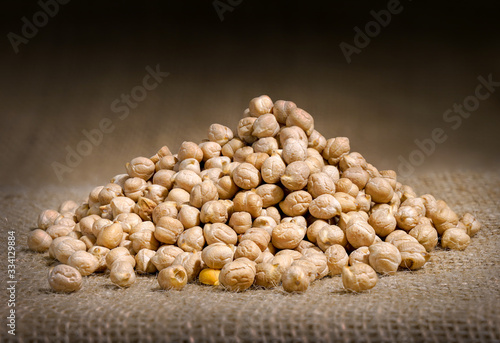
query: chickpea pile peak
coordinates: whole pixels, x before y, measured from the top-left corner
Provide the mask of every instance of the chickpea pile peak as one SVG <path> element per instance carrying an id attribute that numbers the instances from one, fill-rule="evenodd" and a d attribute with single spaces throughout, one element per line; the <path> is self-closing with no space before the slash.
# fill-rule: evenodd
<path id="1" fill-rule="evenodd" d="M 465 250 L 482 225 L 470 212 L 460 216 L 443 201 L 429 194 L 418 196 L 411 187 L 398 182 L 396 172 L 389 170 L 378 170 L 359 153 L 352 151 L 348 137 L 325 137 L 319 132 L 312 115 L 291 101 L 279 100 L 273 102 L 268 95 L 252 98 L 234 130 L 220 123 L 212 124 L 198 142 L 184 141 L 176 151 L 164 145 L 150 157 L 138 156 L 125 163 L 124 173 L 113 176 L 108 184 L 93 188 L 86 199 L 80 203 L 69 200 L 62 203 L 58 209 L 48 209 L 39 214 L 37 228 L 28 235 L 28 247 L 36 253 L 47 253 L 54 261 L 47 280 L 54 292 L 73 292 L 85 287 L 85 279 L 96 273 L 108 273 L 110 282 L 121 288 L 133 287 L 138 275 L 156 274 L 159 289 L 175 292 L 194 282 L 210 287 L 219 287 L 232 292 L 241 292 L 253 288 L 281 288 L 288 292 L 305 292 L 314 281 L 327 277 L 340 277 L 346 290 L 354 292 L 366 291 L 376 286 L 378 275 L 392 275 L 403 269 L 417 270 L 424 267 L 434 249 Z"/>

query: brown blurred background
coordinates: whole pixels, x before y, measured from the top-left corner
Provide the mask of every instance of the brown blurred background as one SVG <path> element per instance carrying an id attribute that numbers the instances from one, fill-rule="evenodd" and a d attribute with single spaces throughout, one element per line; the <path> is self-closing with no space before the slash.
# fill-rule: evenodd
<path id="1" fill-rule="evenodd" d="M 442 128 L 449 138 L 415 169 L 415 176 L 432 171 L 465 170 L 498 171 L 500 87 L 455 130 L 443 118 L 444 112 L 474 93 L 480 75 L 500 81 L 499 4 L 493 1 L 456 1 L 447 5 L 432 1 L 400 1 L 402 9 L 359 54 L 353 54 L 348 64 L 338 45 L 342 42 L 353 44 L 356 26 L 362 28 L 374 18 L 369 11 L 387 10 L 387 1 L 328 2 L 324 1 L 292 2 L 244 1 L 224 13 L 222 22 L 212 1 L 193 2 L 171 1 L 127 2 L 73 1 L 60 6 L 57 14 L 15 53 L 7 36 L 9 31 L 21 35 L 24 15 L 30 20 L 41 7 L 34 0 L 3 4 L 2 72 L 0 94 L 2 168 L 0 178 L 2 186 L 23 184 L 35 188 L 51 184 L 68 188 L 106 183 L 111 176 L 124 172 L 124 163 L 137 155 L 150 156 L 165 143 L 175 152 L 183 140 L 198 141 L 205 137 L 209 123 L 218 122 L 234 128 L 251 98 L 266 93 L 274 100 L 290 99 L 316 117 L 316 128 L 327 137 L 346 136 L 350 138 L 352 150 L 360 152 L 379 169 L 399 169 L 399 155 L 407 159 L 416 146 L 414 140 L 430 138 L 433 129 Z M 116 129 L 103 135 L 102 141 L 59 181 L 52 167 L 53 162 L 65 163 L 68 147 L 75 149 L 85 137 L 81 131 L 97 129 L 103 118 L 109 118 Z M 136 106 L 124 121 L 111 108 L 111 103 L 141 84 L 148 66 L 155 68 L 170 74 Z"/>

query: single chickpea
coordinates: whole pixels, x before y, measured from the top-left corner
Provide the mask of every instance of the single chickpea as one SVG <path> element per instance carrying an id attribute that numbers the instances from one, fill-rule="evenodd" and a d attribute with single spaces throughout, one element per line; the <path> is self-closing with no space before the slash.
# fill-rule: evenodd
<path id="1" fill-rule="evenodd" d="M 390 206 L 384 204 L 375 211 L 372 212 L 368 220 L 368 222 L 373 228 L 378 236 L 385 237 L 396 229 L 396 225 L 397 223 L 396 219 L 392 213 Z"/>
<path id="2" fill-rule="evenodd" d="M 155 266 L 151 260 L 154 255 L 155 257 L 156 251 L 148 249 L 142 249 L 135 255 L 136 265 L 136 271 L 140 272 L 141 273 L 155 273 L 157 270 Z"/>
<path id="3" fill-rule="evenodd" d="M 199 282 L 206 285 L 217 286 L 220 284 L 219 281 L 220 269 L 204 268 L 206 269 L 202 269 L 199 275 Z"/>
<path id="4" fill-rule="evenodd" d="M 274 258 L 274 254 L 269 250 L 265 250 L 265 251 L 261 253 L 257 259 L 254 261 L 257 263 L 271 263 Z"/>
<path id="5" fill-rule="evenodd" d="M 398 269 L 399 265 L 401 264 L 402 258 L 398 248 L 391 244 L 386 242 L 380 242 L 372 244 L 369 248 L 369 263 L 372 268 L 377 272 L 381 274 L 386 274 L 391 275 L 395 274 Z"/>
<path id="6" fill-rule="evenodd" d="M 194 186 L 202 182 L 201 178 L 199 175 L 194 172 L 190 170 L 182 170 L 175 174 L 174 177 L 174 187 L 179 188 L 181 188 L 190 193 Z"/>
<path id="7" fill-rule="evenodd" d="M 254 242 L 260 249 L 261 251 L 265 251 L 268 247 L 270 242 L 271 242 L 271 235 L 264 229 L 256 227 L 253 227 L 249 229 L 240 237 L 240 244 L 246 240 L 250 240 Z"/>
<path id="8" fill-rule="evenodd" d="M 349 256 L 349 265 L 353 265 L 356 263 L 362 263 L 369 264 L 369 259 L 370 251 L 369 247 L 365 246 L 361 246 L 363 247 L 358 248 L 351 252 Z"/>
<path id="9" fill-rule="evenodd" d="M 136 264 L 136 261 L 127 248 L 123 247 L 118 247 L 108 251 L 105 256 L 106 267 L 111 270 L 114 263 L 119 260 L 122 261 L 130 263 L 134 268 Z"/>
<path id="10" fill-rule="evenodd" d="M 233 171 L 232 176 L 234 183 L 239 187 L 245 189 L 251 189 L 256 187 L 261 183 L 261 178 L 259 170 L 249 163 L 245 162 L 246 163 L 242 163 Z"/>
<path id="11" fill-rule="evenodd" d="M 368 216 L 365 212 L 357 211 L 352 211 L 354 212 L 342 213 L 340 215 L 339 220 L 337 224 L 344 232 L 347 228 L 354 223 L 358 221 L 367 222 L 368 218 Z"/>
<path id="12" fill-rule="evenodd" d="M 261 212 L 263 216 L 264 215 L 270 217 L 274 219 L 276 223 L 279 223 L 281 220 L 281 215 L 279 211 L 276 207 L 270 206 L 272 207 L 269 207 L 264 210 L 264 208 Z"/>
<path id="13" fill-rule="evenodd" d="M 304 268 L 299 265 L 293 265 L 287 269 L 283 274 L 282 279 L 282 285 L 284 290 L 288 292 L 303 292 L 307 290 L 310 284 L 310 278 L 308 274 L 304 269 Z"/>
<path id="14" fill-rule="evenodd" d="M 123 235 L 123 230 L 121 224 L 115 223 L 110 225 L 103 228 L 99 233 L 97 237 L 96 245 L 102 246 L 111 249 L 115 248 L 119 245 Z"/>
<path id="15" fill-rule="evenodd" d="M 307 185 L 310 172 L 310 170 L 306 163 L 302 161 L 296 161 L 291 163 L 286 167 L 285 172 L 281 177 L 281 183 L 288 189 L 292 191 L 302 190 Z"/>
<path id="16" fill-rule="evenodd" d="M 86 276 L 91 274 L 95 272 L 99 266 L 99 262 L 97 258 L 93 255 L 83 250 L 79 250 L 74 252 L 68 259 L 68 265 L 78 270 L 78 271 L 82 276 Z"/>
<path id="17" fill-rule="evenodd" d="M 147 198 L 143 197 L 140 197 L 134 208 L 134 212 L 139 215 L 142 219 L 146 221 L 150 221 L 152 218 L 152 214 L 154 209 L 157 205 L 155 202 Z"/>
<path id="18" fill-rule="evenodd" d="M 257 153 L 265 153 L 269 156 L 270 156 L 276 152 L 279 148 L 278 141 L 273 137 L 264 137 L 259 139 L 252 144 L 252 147 L 256 154 Z"/>
<path id="19" fill-rule="evenodd" d="M 161 157 L 157 163 L 155 165 L 155 171 L 157 172 L 163 170 L 168 170 L 173 171 L 174 167 L 178 161 L 178 159 L 176 156 L 172 155 L 173 156 L 167 156 Z"/>
<path id="20" fill-rule="evenodd" d="M 93 246 L 87 251 L 91 254 L 97 259 L 98 263 L 97 267 L 95 271 L 96 272 L 101 272 L 105 271 L 107 267 L 106 262 L 106 257 L 107 253 L 109 253 L 110 249 L 103 247 L 97 246 Z"/>
<path id="21" fill-rule="evenodd" d="M 269 263 L 257 263 L 256 268 L 255 285 L 267 288 L 273 288 L 277 287 L 281 283 L 281 279 L 282 275 L 278 267 L 278 265 Z"/>
<path id="22" fill-rule="evenodd" d="M 367 194 L 371 196 L 373 201 L 377 203 L 388 203 L 393 197 L 394 191 L 390 183 L 387 179 L 380 177 L 376 177 L 371 179 L 367 182 L 365 190 Z"/>
<path id="23" fill-rule="evenodd" d="M 443 235 L 445 231 L 458 225 L 459 219 L 456 213 L 452 210 L 449 207 L 444 201 L 437 201 L 437 211 L 430 214 L 430 218 L 433 222 L 435 227 L 438 232 L 438 234 Z"/>
<path id="24" fill-rule="evenodd" d="M 397 175 L 395 171 L 393 170 L 381 170 L 380 173 L 381 177 L 382 177 L 388 180 L 394 190 L 396 189 L 397 181 Z"/>
<path id="25" fill-rule="evenodd" d="M 455 250 L 464 250 L 469 245 L 471 240 L 469 236 L 466 231 L 458 228 L 453 228 L 446 230 L 443 234 L 441 238 L 441 245 L 443 248 L 447 248 Z"/>
<path id="26" fill-rule="evenodd" d="M 360 292 L 368 290 L 372 288 L 377 284 L 378 278 L 376 273 L 374 269 L 370 266 L 366 264 L 362 263 L 357 263 L 350 267 L 344 266 L 342 270 L 342 281 L 345 289 L 354 292 Z"/>
<path id="27" fill-rule="evenodd" d="M 31 231 L 29 235 L 28 236 L 28 247 L 33 251 L 40 252 L 44 252 L 48 250 L 53 240 L 51 236 L 48 233 L 41 229 L 36 229 L 32 231 Z"/>
<path id="28" fill-rule="evenodd" d="M 218 193 L 218 197 L 221 199 L 229 199 L 233 198 L 236 193 L 238 192 L 239 188 L 230 176 L 227 175 L 222 177 L 217 181 L 215 185 Z"/>
<path id="29" fill-rule="evenodd" d="M 272 243 L 276 248 L 281 249 L 292 249 L 296 248 L 301 241 L 305 236 L 306 230 L 293 223 L 284 223 L 277 225 L 274 229 L 272 233 Z"/>
<path id="30" fill-rule="evenodd" d="M 209 245 L 219 242 L 229 244 L 235 245 L 237 242 L 237 234 L 232 228 L 225 224 L 221 223 L 215 223 L 213 224 L 205 224 L 203 230 L 206 242 Z"/>
<path id="31" fill-rule="evenodd" d="M 257 118 L 253 117 L 243 117 L 239 122 L 237 128 L 237 133 L 239 138 L 243 141 L 249 144 L 253 143 L 256 139 L 257 138 L 252 135 L 253 129 L 253 125 Z"/>
<path id="32" fill-rule="evenodd" d="M 65 225 L 60 225 L 54 224 L 49 227 L 45 232 L 53 239 L 54 239 L 58 237 L 69 235 L 68 234 L 73 231 L 73 228 Z"/>
<path id="33" fill-rule="evenodd" d="M 158 275 L 158 282 L 161 288 L 165 290 L 180 290 L 185 287 L 188 281 L 187 273 L 184 267 L 180 265 L 176 265 L 174 266 L 170 266 L 166 268 L 161 270 Z"/>
<path id="34" fill-rule="evenodd" d="M 303 250 L 303 255 L 302 259 L 309 261 L 314 264 L 316 268 L 315 273 L 316 271 L 316 278 L 321 279 L 329 274 L 329 270 L 326 255 L 322 252 L 315 248 L 308 248 Z"/>
<path id="35" fill-rule="evenodd" d="M 293 139 L 298 140 L 302 147 L 307 151 L 308 145 L 308 138 L 306 134 L 303 129 L 297 126 L 292 126 L 290 127 L 282 127 L 278 135 L 279 141 L 279 147 L 284 147 L 285 143 L 288 139 Z"/>
<path id="36" fill-rule="evenodd" d="M 226 264 L 222 269 L 219 276 L 219 281 L 221 285 L 225 288 L 230 291 L 236 292 L 240 292 L 245 290 L 251 287 L 255 279 L 256 271 L 255 267 L 254 267 L 242 258 L 240 258 Z"/>
<path id="37" fill-rule="evenodd" d="M 199 210 L 195 207 L 187 205 L 183 205 L 178 213 L 177 218 L 182 224 L 185 229 L 188 229 L 200 225 L 200 210 Z"/>
<path id="38" fill-rule="evenodd" d="M 187 252 L 201 251 L 205 243 L 205 239 L 203 233 L 203 229 L 198 226 L 194 226 L 182 232 L 179 237 L 177 241 L 177 245 L 183 250 Z"/>
<path id="39" fill-rule="evenodd" d="M 359 193 L 359 188 L 354 184 L 353 184 L 351 180 L 346 178 L 339 178 L 336 183 L 335 181 L 336 192 L 339 192 L 346 193 L 356 198 Z"/>
<path id="40" fill-rule="evenodd" d="M 331 177 L 327 174 L 323 172 L 318 172 L 310 175 L 308 180 L 307 187 L 308 192 L 312 195 L 313 198 L 317 198 L 319 196 L 323 194 L 328 194 L 333 195 L 335 192 L 335 185 Z"/>
<path id="41" fill-rule="evenodd" d="M 143 179 L 147 181 L 152 177 L 155 171 L 155 164 L 149 159 L 145 157 L 136 157 L 126 164 L 126 168 L 127 172 L 130 177 L 138 177 Z"/>
<path id="42" fill-rule="evenodd" d="M 134 200 L 131 199 L 127 197 L 122 196 L 118 196 L 118 197 L 113 198 L 110 203 L 110 207 L 111 207 L 113 217 L 115 218 L 121 214 L 129 214 L 133 212 L 136 204 L 135 204 Z"/>
<path id="43" fill-rule="evenodd" d="M 238 234 L 243 234 L 249 229 L 252 227 L 252 217 L 249 212 L 242 211 L 240 212 L 236 212 L 230 217 L 229 222 L 229 226 Z"/>
<path id="44" fill-rule="evenodd" d="M 290 268 L 298 266 L 302 268 L 305 272 L 308 278 L 310 283 L 314 282 L 318 276 L 317 270 L 317 266 L 312 262 L 306 259 L 302 258 L 301 259 L 295 260 L 292 264 Z M 285 273 L 286 275 L 286 270 Z"/>
<path id="45" fill-rule="evenodd" d="M 321 155 L 321 153 L 326 146 L 326 138 L 316 130 L 313 130 L 309 137 L 308 142 L 308 147 L 317 150 Z"/>
<path id="46" fill-rule="evenodd" d="M 304 162 L 306 163 L 309 168 L 311 172 L 311 174 L 321 172 L 325 164 L 323 159 L 319 153 L 317 154 L 312 154 L 309 152 L 310 150 L 317 151 L 313 149 L 308 149 L 308 156 Z"/>
<path id="47" fill-rule="evenodd" d="M 426 250 L 420 243 L 416 242 L 396 242 L 396 246 L 400 252 L 402 260 L 400 266 L 403 268 L 407 268 L 413 270 L 419 269 L 423 267 L 430 257 Z"/>
<path id="48" fill-rule="evenodd" d="M 255 117 L 259 117 L 265 114 L 270 113 L 271 113 L 273 107 L 273 103 L 269 96 L 265 95 L 261 95 L 261 96 L 253 98 L 249 103 L 248 107 L 250 115 L 254 116 Z"/>
<path id="49" fill-rule="evenodd" d="M 257 244 L 251 240 L 247 239 L 245 240 L 240 242 L 240 243 L 237 247 L 235 252 L 234 255 L 235 258 L 245 257 L 249 259 L 250 260 L 255 261 L 260 255 L 262 251 L 261 250 Z"/>
<path id="50" fill-rule="evenodd" d="M 342 157 L 350 151 L 349 139 L 345 137 L 337 137 L 335 138 L 331 138 L 326 141 L 326 145 L 322 152 L 322 156 L 327 160 L 330 165 L 337 165 Z"/>
<path id="51" fill-rule="evenodd" d="M 286 122 L 288 116 L 293 110 L 297 108 L 296 104 L 291 101 L 279 100 L 274 103 L 272 110 L 272 112 L 276 118 L 279 123 L 284 125 Z"/>
<path id="52" fill-rule="evenodd" d="M 229 158 L 233 158 L 235 152 L 239 149 L 245 146 L 245 144 L 241 139 L 237 138 L 233 138 L 223 146 L 221 151 L 223 156 L 225 156 Z"/>
<path id="53" fill-rule="evenodd" d="M 168 267 L 172 264 L 177 256 L 184 251 L 180 248 L 176 246 L 170 245 L 163 245 L 157 250 L 155 254 L 151 259 L 151 261 L 159 271 Z"/>
<path id="54" fill-rule="evenodd" d="M 346 236 L 347 240 L 354 248 L 358 248 L 362 246 L 370 246 L 374 242 L 376 235 L 375 231 L 371 225 L 366 222 L 362 221 L 357 221 L 347 227 L 346 232 Z"/>
<path id="55" fill-rule="evenodd" d="M 204 248 L 202 252 L 201 257 L 204 263 L 210 268 L 217 269 L 221 269 L 228 263 L 232 262 L 235 254 L 233 247 L 224 243 L 213 243 Z"/>
<path id="56" fill-rule="evenodd" d="M 436 246 L 438 242 L 438 234 L 436 230 L 432 225 L 428 224 L 419 224 L 409 231 L 409 235 L 413 237 L 429 252 L 433 250 Z"/>
<path id="57" fill-rule="evenodd" d="M 222 169 L 218 168 L 211 168 L 207 169 L 205 168 L 200 174 L 202 181 L 209 180 L 210 180 L 215 183 L 217 183 L 224 175 Z"/>
<path id="58" fill-rule="evenodd" d="M 286 165 L 282 159 L 279 155 L 273 155 L 265 160 L 261 167 L 261 171 L 262 177 L 265 182 L 270 184 L 279 182 L 281 178 L 284 174 L 286 169 Z"/>
<path id="59" fill-rule="evenodd" d="M 460 224 L 461 222 L 464 226 L 467 234 L 471 237 L 475 235 L 480 229 L 481 228 L 481 224 L 473 215 L 469 213 L 465 213 L 459 221 Z"/>
<path id="60" fill-rule="evenodd" d="M 333 181 L 335 185 L 340 178 L 340 174 L 338 168 L 335 166 L 329 165 L 325 165 L 322 168 L 321 172 L 327 174 Z"/>
<path id="61" fill-rule="evenodd" d="M 417 226 L 419 221 L 422 216 L 417 208 L 412 206 L 401 206 L 395 214 L 395 219 L 396 217 L 398 227 L 408 231 L 412 229 Z"/>
<path id="62" fill-rule="evenodd" d="M 88 215 L 88 212 L 90 208 L 88 203 L 87 202 L 83 202 L 76 210 L 75 213 L 76 220 L 77 222 L 81 221 L 84 217 Z"/>
<path id="63" fill-rule="evenodd" d="M 309 211 L 314 218 L 325 219 L 329 219 L 339 215 L 342 211 L 341 205 L 337 199 L 333 196 L 329 194 L 323 194 L 312 200 L 309 207 Z"/>
<path id="64" fill-rule="evenodd" d="M 313 243 L 317 243 L 317 237 L 320 230 L 324 227 L 328 225 L 329 225 L 327 221 L 320 219 L 316 219 L 312 224 L 308 226 L 307 231 L 306 230 L 308 240 Z"/>
<path id="65" fill-rule="evenodd" d="M 167 244 L 175 244 L 177 241 L 180 235 L 184 230 L 184 227 L 181 222 L 177 219 L 166 216 L 159 218 L 154 233 L 154 237 L 160 242 Z"/>
<path id="66" fill-rule="evenodd" d="M 270 156 L 266 153 L 262 152 L 256 152 L 249 154 L 245 159 L 245 163 L 249 163 L 255 167 L 259 172 L 264 162 Z M 227 174 L 233 175 L 232 174 L 233 171 L 237 169 L 240 165 L 241 164 L 237 164 L 232 172 Z"/>
<path id="67" fill-rule="evenodd" d="M 201 271 L 203 262 L 201 256 L 201 251 L 197 251 L 192 253 L 188 252 L 183 252 L 176 256 L 175 260 L 172 264 L 172 266 L 181 265 L 186 270 L 187 278 L 188 282 L 194 281 Z"/>
<path id="68" fill-rule="evenodd" d="M 134 227 L 142 222 L 142 220 L 137 214 L 133 213 L 121 213 L 113 220 L 117 223 L 121 224 L 124 233 L 130 233 L 133 227 Z"/>
<path id="69" fill-rule="evenodd" d="M 120 287 L 130 287 L 136 280 L 136 276 L 134 268 L 131 264 L 127 262 L 117 261 L 112 267 L 110 274 L 110 280 L 115 284 Z"/>
<path id="70" fill-rule="evenodd" d="M 97 186 L 99 187 L 95 187 L 89 194 L 89 195 L 88 199 L 89 207 L 92 207 L 94 205 L 99 203 L 99 201 L 98 197 L 100 192 L 104 187 L 105 186 Z"/>
<path id="71" fill-rule="evenodd" d="M 335 225 L 325 225 L 318 231 L 316 243 L 322 251 L 326 251 L 330 246 L 338 244 L 345 247 L 347 243 L 346 235 L 342 229 Z"/>
<path id="72" fill-rule="evenodd" d="M 284 142 L 283 147 L 282 157 L 284 161 L 288 164 L 298 161 L 305 161 L 307 157 L 307 147 L 302 142 L 298 140 L 293 138 L 289 138 Z"/>
<path id="73" fill-rule="evenodd" d="M 274 115 L 270 113 L 266 113 L 258 117 L 254 122 L 252 128 L 252 135 L 258 138 L 270 137 L 274 137 L 278 132 L 280 128 L 279 124 L 276 119 Z"/>
<path id="74" fill-rule="evenodd" d="M 258 216 L 254 221 L 252 225 L 256 228 L 261 228 L 265 230 L 271 235 L 273 230 L 277 225 L 276 221 L 271 217 L 267 216 Z"/>
<path id="75" fill-rule="evenodd" d="M 79 250 L 86 251 L 86 245 L 78 239 L 72 238 L 62 240 L 54 239 L 49 249 L 51 249 L 53 243 L 56 245 L 52 248 L 54 257 L 62 263 L 67 264 L 69 258 L 74 252 Z"/>
<path id="76" fill-rule="evenodd" d="M 46 230 L 49 227 L 54 224 L 55 220 L 61 215 L 57 211 L 48 209 L 41 212 L 39 216 L 38 217 L 38 228 L 42 230 Z"/>
<path id="77" fill-rule="evenodd" d="M 304 110 L 299 108 L 294 108 L 296 109 L 291 110 L 286 120 L 286 126 L 290 127 L 291 126 L 297 126 L 304 130 L 308 137 L 310 136 L 314 130 L 314 120 L 312 116 Z"/>
<path id="78" fill-rule="evenodd" d="M 295 216 L 293 217 L 284 217 L 281 221 L 280 223 L 292 222 L 305 230 L 307 230 L 307 221 L 304 216 Z"/>
<path id="79" fill-rule="evenodd" d="M 136 201 L 142 196 L 143 196 L 147 186 L 147 184 L 145 180 L 141 178 L 138 177 L 128 178 L 124 185 L 123 189 L 126 196 L 134 201 Z"/>
<path id="80" fill-rule="evenodd" d="M 344 171 L 352 167 L 360 167 L 364 169 L 366 168 L 366 164 L 367 164 L 365 159 L 360 153 L 356 152 L 351 152 L 345 155 L 344 155 L 340 158 L 339 165 L 340 170 Z"/>
<path id="81" fill-rule="evenodd" d="M 263 203 L 262 199 L 259 195 L 254 192 L 250 191 L 241 191 L 243 192 L 238 192 L 235 196 L 233 200 L 234 204 L 234 211 L 236 212 L 245 211 L 251 214 L 253 218 L 255 218 L 261 215 Z"/>
<path id="82" fill-rule="evenodd" d="M 265 208 L 278 204 L 282 200 L 284 196 L 284 192 L 282 188 L 277 185 L 273 184 L 264 184 L 256 188 L 255 193 L 261 197 L 263 204 L 261 205 Z"/>
<path id="83" fill-rule="evenodd" d="M 287 195 L 283 201 L 279 203 L 281 210 L 288 216 L 300 216 L 305 214 L 308 210 L 312 201 L 312 196 L 308 192 L 304 191 L 296 191 Z"/>
<path id="84" fill-rule="evenodd" d="M 167 201 L 161 203 L 157 206 L 154 209 L 152 213 L 152 218 L 154 223 L 158 223 L 159 219 L 165 216 L 172 217 L 170 218 L 175 218 L 178 216 L 177 203 L 173 201 Z M 188 205 L 181 205 L 181 210 L 182 208 L 183 207 Z"/>
<path id="85" fill-rule="evenodd" d="M 344 247 L 337 244 L 338 245 L 333 245 L 327 248 L 324 253 L 327 259 L 327 263 L 329 270 L 329 276 L 333 276 L 341 274 L 343 267 L 348 265 L 349 257 Z"/>
<path id="86" fill-rule="evenodd" d="M 181 208 L 183 204 L 189 204 L 190 200 L 190 193 L 187 191 L 181 188 L 173 188 L 169 193 L 166 199 L 167 202 L 175 202 L 177 205 L 177 209 Z"/>
<path id="87" fill-rule="evenodd" d="M 254 151 L 252 147 L 250 146 L 246 146 L 241 148 L 236 151 L 233 157 L 233 162 L 245 163 L 247 157 L 254 153 Z"/>
<path id="88" fill-rule="evenodd" d="M 190 193 L 190 204 L 195 207 L 200 208 L 207 202 L 213 200 L 218 200 L 219 196 L 217 188 L 214 182 L 210 180 L 206 180 L 193 186 Z"/>
<path id="89" fill-rule="evenodd" d="M 181 145 L 178 152 L 178 159 L 181 161 L 189 158 L 193 158 L 200 162 L 203 160 L 203 152 L 201 148 L 195 143 L 194 142 L 184 141 Z"/>
<path id="90" fill-rule="evenodd" d="M 66 293 L 77 291 L 81 288 L 82 284 L 82 277 L 80 273 L 74 268 L 68 265 L 60 264 L 51 269 L 49 273 L 48 280 L 51 289 L 57 292 L 68 292 Z"/>
<path id="91" fill-rule="evenodd" d="M 214 201 L 209 201 L 204 204 L 201 209 L 200 214 L 200 219 L 202 223 L 225 223 L 228 218 L 228 212 L 226 206 L 221 201 L 217 201 L 213 200 Z"/>
<path id="92" fill-rule="evenodd" d="M 155 237 L 155 230 L 144 229 L 137 232 L 130 234 L 129 239 L 132 243 L 133 250 L 137 252 L 145 248 L 153 250 L 157 250 L 160 244 Z"/>
<path id="93" fill-rule="evenodd" d="M 400 243 L 407 242 L 418 243 L 418 241 L 413 237 L 409 235 L 406 231 L 397 229 L 390 234 L 385 238 L 385 242 L 391 243 L 397 247 Z"/>
<path id="94" fill-rule="evenodd" d="M 168 189 L 162 186 L 153 184 L 154 185 L 149 185 L 146 189 L 144 193 L 144 198 L 150 199 L 151 200 L 157 204 L 163 202 L 168 194 Z"/>
<path id="95" fill-rule="evenodd" d="M 356 198 L 346 193 L 340 192 L 335 192 L 337 193 L 333 194 L 334 198 L 338 201 L 341 206 L 341 211 L 347 213 L 347 212 L 356 211 L 359 209 L 359 204 Z"/>
<path id="96" fill-rule="evenodd" d="M 212 141 L 208 141 L 210 142 L 203 142 L 199 144 L 199 146 L 203 153 L 203 161 L 206 161 L 211 158 L 220 156 L 221 154 L 222 148 L 220 144 Z"/>
<path id="97" fill-rule="evenodd" d="M 232 139 L 233 139 L 233 133 L 231 129 L 223 125 L 219 124 L 213 124 L 209 127 L 208 134 L 208 138 L 211 142 L 215 142 L 222 146 L 224 145 Z"/>

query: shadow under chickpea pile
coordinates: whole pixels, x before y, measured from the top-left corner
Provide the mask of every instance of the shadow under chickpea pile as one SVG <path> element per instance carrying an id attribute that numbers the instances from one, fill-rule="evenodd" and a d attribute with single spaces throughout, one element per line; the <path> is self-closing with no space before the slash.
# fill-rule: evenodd
<path id="1" fill-rule="evenodd" d="M 304 292 L 313 281 L 328 276 L 341 275 L 344 288 L 356 292 L 368 290 L 376 285 L 379 274 L 393 274 L 402 269 L 416 270 L 423 267 L 439 241 L 444 248 L 464 250 L 481 225 L 469 212 L 460 217 L 445 203 L 429 194 L 417 196 L 410 186 L 401 184 L 393 170 L 378 170 L 356 152 L 350 152 L 349 140 L 346 136 L 327 139 L 314 129 L 314 118 L 290 101 L 273 101 L 265 94 L 251 100 L 235 132 L 220 124 L 211 124 L 206 138 L 200 144 L 184 141 L 175 155 L 165 145 L 152 158 L 138 157 L 125 164 L 127 173 L 114 176 L 108 185 L 95 187 L 81 205 L 70 200 L 61 204 L 58 210 L 45 210 L 38 217 L 38 228 L 30 233 L 28 243 L 30 250 L 46 253 L 61 263 L 50 269 L 48 280 L 53 291 L 71 292 L 82 288 L 82 277 L 95 273 L 109 273 L 110 281 L 121 287 L 130 287 L 136 280 L 136 273 L 158 273 L 157 280 L 161 289 L 181 289 L 189 282 L 198 281 L 203 284 L 222 287 L 230 291 L 243 291 L 255 285 L 266 288 L 281 287 L 287 292 Z"/>

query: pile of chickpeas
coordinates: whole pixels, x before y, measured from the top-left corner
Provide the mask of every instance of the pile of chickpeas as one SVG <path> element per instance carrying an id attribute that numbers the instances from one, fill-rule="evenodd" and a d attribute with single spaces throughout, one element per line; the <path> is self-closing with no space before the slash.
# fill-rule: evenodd
<path id="1" fill-rule="evenodd" d="M 221 287 L 230 291 L 243 291 L 251 287 L 275 288 L 281 285 L 286 292 L 303 292 L 317 279 L 340 274 L 345 289 L 357 292 L 375 287 L 379 275 L 391 275 L 402 269 L 416 270 L 422 268 L 439 241 L 443 248 L 464 250 L 482 225 L 468 212 L 460 218 L 445 202 L 427 194 L 418 197 L 410 186 L 401 184 L 393 170 L 378 170 L 358 153 L 352 151 L 347 137 L 326 138 L 314 129 L 314 117 L 290 101 L 273 101 L 265 94 L 251 100 L 235 132 L 222 124 L 212 124 L 208 130 L 208 138 L 199 143 L 184 141 L 175 155 L 165 146 L 150 158 L 136 157 L 126 164 L 126 173 L 114 176 L 108 184 L 94 188 L 84 202 L 64 201 L 57 210 L 44 210 L 38 218 L 38 228 L 31 232 L 28 239 L 29 248 L 40 253 L 46 252 L 59 263 L 50 270 L 48 280 L 53 291 L 70 292 L 81 289 L 83 277 L 96 273 L 109 274 L 110 281 L 120 287 L 133 286 L 137 274 L 156 274 L 161 289 L 181 289 L 189 282 Z"/>

